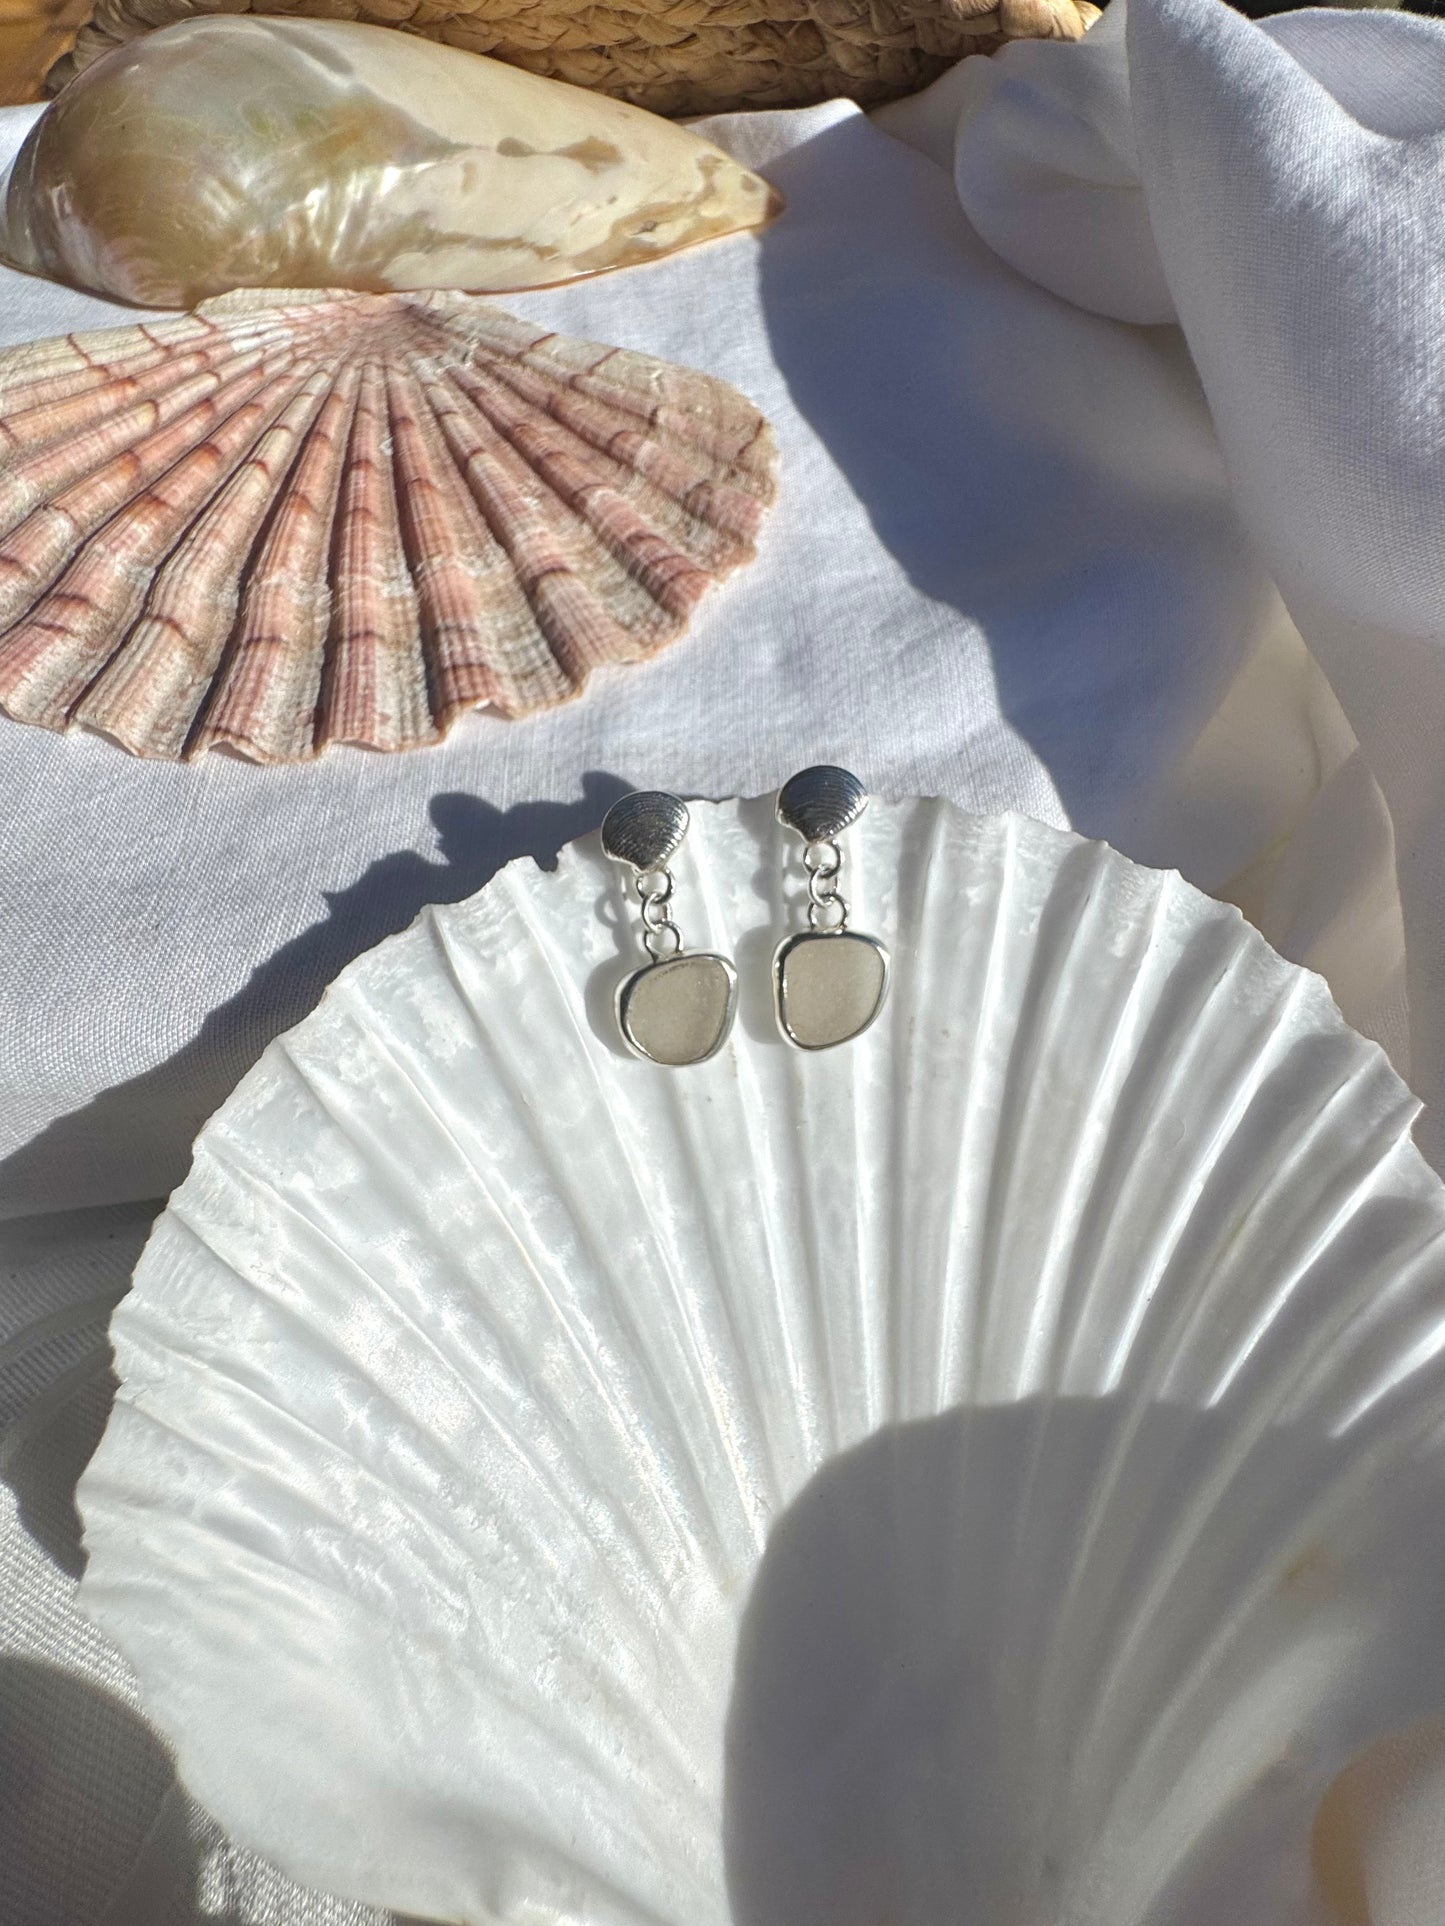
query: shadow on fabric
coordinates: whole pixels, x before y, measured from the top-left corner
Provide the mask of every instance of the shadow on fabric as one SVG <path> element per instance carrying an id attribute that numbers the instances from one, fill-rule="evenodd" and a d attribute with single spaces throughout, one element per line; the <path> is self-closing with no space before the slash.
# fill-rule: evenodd
<path id="1" fill-rule="evenodd" d="M 355 1926 L 429 1926 L 426 1921 L 334 1903 L 295 1887 L 263 1862 L 234 1847 L 180 1785 L 169 1750 L 140 1715 L 96 1682 L 36 1660 L 0 1656 L 0 1919 L 8 1926 L 243 1926 L 260 1918 L 353 1922 Z"/>
<path id="2" fill-rule="evenodd" d="M 611 803 L 631 786 L 613 775 L 593 771 L 582 776 L 582 797 L 569 803 L 530 802 L 502 811 L 462 791 L 439 794 L 428 805 L 438 844 L 439 861 L 408 849 L 377 860 L 351 886 L 326 894 L 327 914 L 260 964 L 240 991 L 211 1012 L 193 1039 L 160 1065 L 103 1092 L 85 1106 L 56 1120 L 0 1165 L 0 1212 L 8 1199 L 64 1195 L 66 1186 L 92 1201 L 110 1201 L 105 1187 L 104 1144 L 136 1131 L 138 1118 L 157 1118 L 170 1168 L 170 1189 L 184 1178 L 193 1138 L 273 1038 L 307 1016 L 336 975 L 361 953 L 411 924 L 427 905 L 458 901 L 479 891 L 505 863 L 527 855 L 549 868 L 564 844 L 595 829 Z"/>
<path id="3" fill-rule="evenodd" d="M 1075 308 L 1022 278 L 979 239 L 962 213 L 950 173 L 867 122 L 850 116 L 765 166 L 788 210 L 759 240 L 759 289 L 772 352 L 797 408 L 848 482 L 877 536 L 921 595 L 958 611 L 975 635 L 959 634 L 959 652 L 986 644 L 1002 718 L 1039 758 L 1070 821 L 1085 834 L 1106 836 L 1151 772 L 1185 749 L 1239 663 L 1258 581 L 1244 550 L 1203 395 L 1176 329 L 1132 327 Z M 832 638 L 816 636 L 820 676 Z M 979 717 L 956 717 L 960 739 Z M 890 672 L 880 638 L 879 679 Z"/>
<path id="4" fill-rule="evenodd" d="M 197 1856 L 187 1825 L 186 1803 L 166 1749 L 134 1712 L 99 1686 L 49 1665 L 7 1656 L 0 1660 L 0 1914 L 9 1926 L 85 1926 L 102 1919 L 116 1926 L 191 1926 L 196 1917 Z"/>

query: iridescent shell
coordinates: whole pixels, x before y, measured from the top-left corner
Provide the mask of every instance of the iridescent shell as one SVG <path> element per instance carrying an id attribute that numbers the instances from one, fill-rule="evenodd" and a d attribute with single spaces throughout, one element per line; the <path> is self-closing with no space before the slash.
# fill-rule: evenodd
<path id="1" fill-rule="evenodd" d="M 777 1038 L 761 956 L 803 916 L 787 874 L 797 845 L 766 802 L 694 805 L 677 875 L 691 945 L 740 955 L 739 1020 L 711 1062 L 673 1071 L 623 1052 L 605 991 L 640 960 L 622 874 L 590 839 L 545 873 L 523 861 L 348 967 L 311 1018 L 274 1044 L 205 1130 L 112 1325 L 120 1399 L 79 1495 L 89 1559 L 82 1599 L 124 1653 L 192 1794 L 293 1878 L 410 1916 L 496 1926 L 1323 1926 L 1310 1855 L 1322 1796 L 1358 1749 L 1445 1704 L 1445 1191 L 1409 1141 L 1416 1104 L 1376 1047 L 1347 1032 L 1322 982 L 1282 962 L 1235 912 L 1109 851 L 1016 818 L 970 819 L 934 802 L 873 803 L 848 838 L 855 912 L 894 952 L 895 986 L 876 1024 L 849 1046 L 802 1057 Z"/>
<path id="2" fill-rule="evenodd" d="M 5 198 L 3 253 L 24 269 L 145 306 L 180 307 L 237 287 L 328 287 L 372 291 L 443 287 L 487 292 L 545 285 L 652 259 L 697 241 L 762 224 L 780 205 L 768 185 L 701 137 L 634 107 L 468 53 L 371 26 L 334 21 L 210 17 L 177 25 L 119 49 L 78 78 L 38 121 L 17 157 Z"/>
<path id="3" fill-rule="evenodd" d="M 228 296 L 178 320 L 38 343 L 0 356 L 0 709 L 53 730 L 84 724 L 142 756 L 183 757 L 220 745 L 261 762 L 307 758 L 334 740 L 393 750 L 438 740 L 462 712 L 485 704 L 514 717 L 567 700 L 599 665 L 640 660 L 679 636 L 704 590 L 750 556 L 774 487 L 773 436 L 759 410 L 723 382 L 643 355 L 560 337 L 464 294 L 364 295 Z"/>

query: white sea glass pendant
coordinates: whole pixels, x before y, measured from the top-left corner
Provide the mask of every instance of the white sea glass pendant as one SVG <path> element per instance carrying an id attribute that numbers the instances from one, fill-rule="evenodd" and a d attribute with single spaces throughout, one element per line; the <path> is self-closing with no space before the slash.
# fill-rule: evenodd
<path id="1" fill-rule="evenodd" d="M 780 944 L 774 958 L 774 994 L 778 1022 L 791 1043 L 802 1049 L 823 1049 L 852 1040 L 872 1023 L 886 999 L 890 963 L 885 945 L 863 933 L 839 930 L 797 933 Z"/>
<path id="2" fill-rule="evenodd" d="M 649 965 L 630 975 L 620 986 L 616 998 L 617 1021 L 625 1041 L 635 1053 L 659 1064 L 677 1068 L 705 1061 L 720 1049 L 730 1030 L 736 1005 L 737 979 L 733 963 L 716 953 L 683 953 Z"/>

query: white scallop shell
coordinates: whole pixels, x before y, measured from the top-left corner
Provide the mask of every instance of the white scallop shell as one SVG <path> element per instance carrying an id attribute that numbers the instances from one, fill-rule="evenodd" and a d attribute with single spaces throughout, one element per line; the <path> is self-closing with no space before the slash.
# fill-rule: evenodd
<path id="1" fill-rule="evenodd" d="M 800 907 L 796 843 L 765 803 L 693 807 L 674 906 L 690 943 L 736 950 L 745 996 L 732 1041 L 708 1066 L 667 1072 L 625 1055 L 611 1030 L 611 987 L 637 960 L 621 877 L 588 841 L 546 876 L 523 864 L 352 965 L 309 1020 L 275 1044 L 204 1134 L 115 1322 L 122 1399 L 81 1492 L 91 1561 L 82 1597 L 131 1659 L 190 1786 L 243 1839 L 310 1882 L 444 1920 L 758 1926 L 1021 1926 L 1294 1926 L 1326 1917 L 1309 1865 L 1310 1818 L 1330 1777 L 1356 1748 L 1445 1698 L 1445 1195 L 1409 1142 L 1414 1103 L 1376 1048 L 1345 1029 L 1319 980 L 1283 963 L 1232 911 L 1108 851 L 1015 818 L 971 820 L 938 803 L 875 805 L 847 838 L 854 923 L 892 945 L 896 985 L 878 1024 L 854 1046 L 811 1057 L 780 1042 L 768 1007 L 767 956 Z"/>
<path id="2" fill-rule="evenodd" d="M 705 590 L 750 557 L 774 488 L 775 442 L 761 411 L 724 381 L 638 353 L 559 336 L 464 293 L 371 294 L 295 291 L 224 296 L 183 317 L 0 350 L 0 712 L 53 729 L 88 726 L 141 756 L 190 757 L 217 746 L 262 762 L 308 758 L 335 740 L 391 751 L 441 739 L 460 715 L 480 705 L 517 717 L 573 697 L 597 666 L 645 659 L 681 635 Z"/>

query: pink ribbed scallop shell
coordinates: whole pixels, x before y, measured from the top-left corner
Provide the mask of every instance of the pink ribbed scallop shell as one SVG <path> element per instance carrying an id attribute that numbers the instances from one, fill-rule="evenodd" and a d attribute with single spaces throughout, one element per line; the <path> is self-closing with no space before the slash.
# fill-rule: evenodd
<path id="1" fill-rule="evenodd" d="M 516 717 L 571 698 L 597 665 L 646 658 L 680 635 L 703 591 L 753 554 L 761 518 L 774 493 L 775 443 L 760 411 L 721 381 L 640 354 L 559 337 L 466 294 L 267 293 L 224 296 L 179 319 L 42 342 L 0 355 L 0 709 L 27 723 L 97 729 L 138 755 L 178 758 L 221 746 L 261 762 L 306 759 L 334 740 L 389 750 L 437 741 L 463 711 L 485 704 Z"/>

